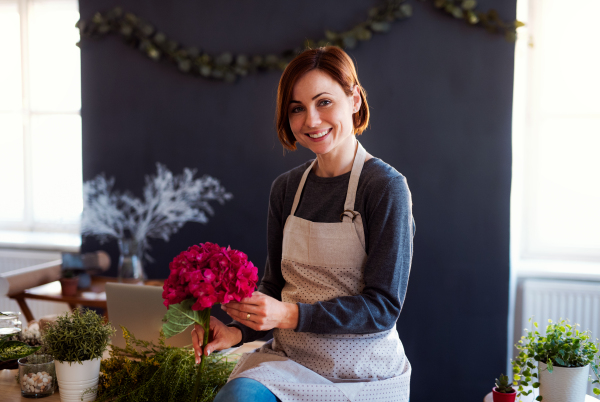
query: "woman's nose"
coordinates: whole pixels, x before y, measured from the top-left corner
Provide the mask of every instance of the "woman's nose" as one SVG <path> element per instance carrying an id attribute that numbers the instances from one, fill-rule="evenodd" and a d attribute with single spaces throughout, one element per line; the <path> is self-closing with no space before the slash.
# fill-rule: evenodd
<path id="1" fill-rule="evenodd" d="M 306 119 L 305 124 L 309 127 L 318 127 L 321 123 L 320 115 L 316 109 L 310 108 L 312 109 L 308 109 L 308 111 L 306 115 Z"/>

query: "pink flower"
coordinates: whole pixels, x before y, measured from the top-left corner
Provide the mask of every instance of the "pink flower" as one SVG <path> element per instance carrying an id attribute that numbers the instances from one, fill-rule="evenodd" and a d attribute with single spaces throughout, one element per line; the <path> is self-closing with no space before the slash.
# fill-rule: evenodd
<path id="1" fill-rule="evenodd" d="M 201 310 L 207 308 L 209 308 L 218 301 L 214 286 L 207 283 L 203 282 L 198 285 L 193 295 L 197 300 L 192 307 L 192 310 Z"/>
<path id="2" fill-rule="evenodd" d="M 188 298 L 195 298 L 196 300 L 192 307 L 193 311 L 208 308 L 217 303 L 225 304 L 233 300 L 237 301 L 250 296 L 256 287 L 258 279 L 258 270 L 248 259 L 247 255 L 237 250 L 233 250 L 229 247 L 225 248 L 213 243 L 206 243 L 192 246 L 175 257 L 169 266 L 171 272 L 163 287 L 163 296 L 165 305 L 177 304 Z"/>

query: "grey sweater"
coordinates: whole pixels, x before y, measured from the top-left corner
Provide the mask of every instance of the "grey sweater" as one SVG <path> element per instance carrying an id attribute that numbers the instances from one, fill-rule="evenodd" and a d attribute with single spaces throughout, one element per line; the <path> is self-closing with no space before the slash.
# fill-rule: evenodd
<path id="1" fill-rule="evenodd" d="M 412 212 L 411 195 L 405 178 L 391 166 L 376 157 L 366 161 L 360 176 L 354 209 L 360 213 L 363 219 L 367 257 L 364 273 L 365 288 L 360 295 L 336 298 L 311 304 L 298 303 L 299 311 L 298 325 L 295 331 L 323 334 L 363 334 L 380 332 L 392 328 L 397 322 L 406 293 L 411 265 L 415 227 Z M 309 161 L 277 177 L 272 184 L 267 221 L 267 240 L 268 252 L 265 273 L 257 290 L 281 301 L 281 292 L 285 284 L 281 269 L 282 245 L 284 224 L 291 211 L 294 197 L 303 173 L 313 161 Z M 330 178 L 317 177 L 312 170 L 308 176 L 295 216 L 314 222 L 339 222 L 340 215 L 343 211 L 350 173 Z M 239 322 L 234 321 L 228 325 L 238 327 L 242 333 L 242 343 L 249 342 L 263 337 L 269 331 L 255 331 Z"/>

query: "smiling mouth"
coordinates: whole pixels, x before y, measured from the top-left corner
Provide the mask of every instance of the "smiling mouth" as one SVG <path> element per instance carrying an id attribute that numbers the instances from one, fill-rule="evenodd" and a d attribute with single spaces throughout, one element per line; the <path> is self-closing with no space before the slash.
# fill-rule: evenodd
<path id="1" fill-rule="evenodd" d="M 331 128 L 312 134 L 304 134 L 311 138 L 315 139 L 323 137 L 331 131 Z"/>

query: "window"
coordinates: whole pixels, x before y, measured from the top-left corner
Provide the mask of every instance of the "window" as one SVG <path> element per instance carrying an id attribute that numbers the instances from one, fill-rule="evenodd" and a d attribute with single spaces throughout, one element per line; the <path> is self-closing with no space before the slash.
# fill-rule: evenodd
<path id="1" fill-rule="evenodd" d="M 0 69 L 0 230 L 15 230 L 77 232 L 82 206 L 80 55 L 78 46 L 79 33 L 75 25 L 79 19 L 78 0 L 0 0 L 0 30 L 2 59 Z"/>
<path id="2" fill-rule="evenodd" d="M 512 263 L 516 270 L 535 260 L 543 270 L 553 266 L 565 271 L 584 265 L 600 273 L 600 177 L 600 60 L 600 54 L 597 50 L 597 41 L 600 36 L 600 27 L 595 18 L 600 12 L 600 2 L 596 0 L 571 0 L 566 11 L 564 2 L 556 0 L 518 0 L 518 19 L 528 24 L 520 31 L 516 49 L 513 136 L 513 189 L 511 213 Z"/>

